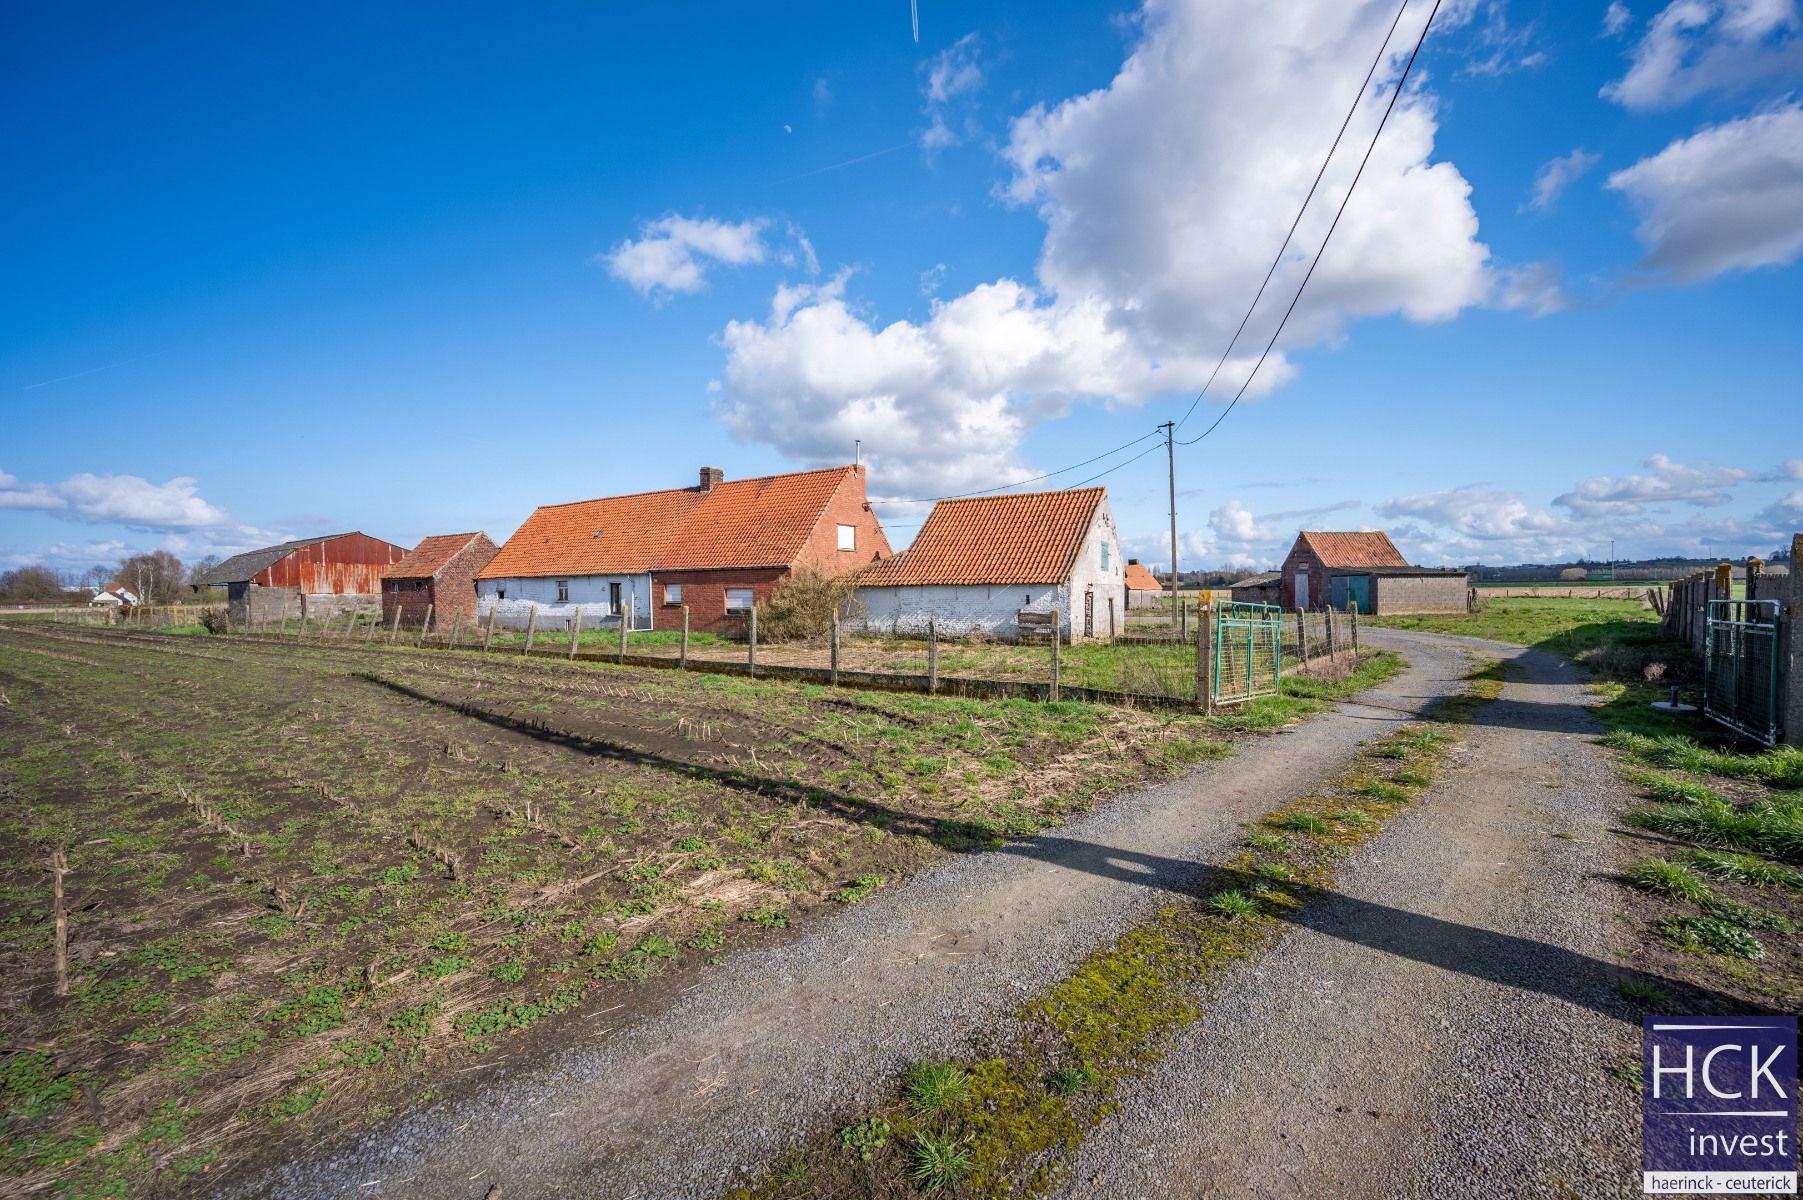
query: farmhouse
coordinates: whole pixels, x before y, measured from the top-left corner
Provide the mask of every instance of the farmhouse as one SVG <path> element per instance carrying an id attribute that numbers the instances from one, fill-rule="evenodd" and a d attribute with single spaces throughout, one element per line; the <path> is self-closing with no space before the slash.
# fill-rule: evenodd
<path id="1" fill-rule="evenodd" d="M 1125 596 L 1124 603 L 1127 609 L 1160 608 L 1165 590 L 1164 585 L 1137 559 L 1128 559 L 1124 573 Z"/>
<path id="2" fill-rule="evenodd" d="M 1300 532 L 1281 569 L 1280 601 L 1285 608 L 1348 610 L 1355 602 L 1360 613 L 1397 614 L 1467 611 L 1468 583 L 1464 570 L 1412 567 L 1382 531 L 1334 532 Z"/>
<path id="3" fill-rule="evenodd" d="M 1061 634 L 1072 639 L 1111 639 L 1124 621 L 1124 571 L 1115 524 L 1103 487 L 939 501 L 908 550 L 860 575 L 857 594 L 867 632 L 923 632 L 930 617 L 947 636 L 986 634 L 1014 640 L 1058 610 Z"/>
<path id="4" fill-rule="evenodd" d="M 891 556 L 888 541 L 866 497 L 864 468 L 844 466 L 726 482 L 719 468 L 702 467 L 697 486 L 546 506 L 537 509 L 477 577 L 479 611 L 506 626 L 523 627 L 536 609 L 539 624 L 567 622 L 579 609 L 586 625 L 615 624 L 630 610 L 634 629 L 679 629 L 684 606 L 690 610 L 691 629 L 732 634 L 745 630 L 753 604 L 765 601 L 779 583 L 801 568 L 841 575 Z"/>
<path id="5" fill-rule="evenodd" d="M 207 586 L 225 586 L 229 610 L 235 621 L 281 619 L 288 616 L 333 617 L 348 611 L 375 614 L 381 612 L 381 571 L 407 555 L 405 548 L 356 532 L 290 541 L 231 557 L 192 581 L 195 591 Z"/>
<path id="6" fill-rule="evenodd" d="M 429 610 L 434 628 L 443 628 L 457 622 L 473 622 L 476 618 L 476 576 L 500 550 L 484 532 L 432 536 L 425 539 L 404 558 L 383 571 L 382 615 L 384 623 L 393 622 L 398 611 L 402 623 L 415 627 L 424 622 Z"/>
<path id="7" fill-rule="evenodd" d="M 89 602 L 92 606 L 115 609 L 125 606 L 134 606 L 138 604 L 138 597 L 132 591 L 116 585 L 110 585 L 95 594 Z"/>

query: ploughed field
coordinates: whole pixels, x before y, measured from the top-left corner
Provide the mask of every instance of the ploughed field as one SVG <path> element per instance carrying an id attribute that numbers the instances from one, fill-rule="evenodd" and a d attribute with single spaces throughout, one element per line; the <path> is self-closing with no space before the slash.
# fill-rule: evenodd
<path id="1" fill-rule="evenodd" d="M 782 938 L 790 926 L 859 900 L 941 854 L 1036 830 L 1097 799 L 1227 751 L 1204 718 L 1071 704 L 973 701 L 857 692 L 708 675 L 368 646 L 171 636 L 69 627 L 0 624 L 0 1189 L 102 1196 L 180 1190 L 254 1156 L 282 1154 L 486 1078 L 483 1067 L 591 1034 L 658 1004 L 729 950 Z"/>

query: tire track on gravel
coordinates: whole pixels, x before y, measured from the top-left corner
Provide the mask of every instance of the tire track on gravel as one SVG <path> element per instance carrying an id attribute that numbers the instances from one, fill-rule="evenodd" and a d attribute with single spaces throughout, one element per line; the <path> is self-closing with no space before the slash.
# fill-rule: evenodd
<path id="1" fill-rule="evenodd" d="M 1348 864 L 1319 913 L 1264 957 L 1229 978 L 1158 1069 L 1121 1091 L 1118 1116 L 1086 1142 L 1063 1193 L 1067 1197 L 1444 1197 L 1625 1197 L 1639 1194 L 1637 1088 L 1606 1076 L 1609 1057 L 1638 1050 L 1639 1013 L 1617 997 L 1608 937 L 1613 907 L 1605 833 L 1618 783 L 1588 739 L 1602 728 L 1588 712 L 1580 672 L 1549 655 L 1513 646 L 1457 639 L 1511 664 L 1502 696 L 1480 712 L 1445 776 Z M 1414 655 L 1420 636 L 1374 632 L 1366 636 Z"/>
<path id="2" fill-rule="evenodd" d="M 1244 742 L 1234 757 L 1198 767 L 1180 780 L 1118 799 L 1048 836 L 945 861 L 785 946 L 735 957 L 659 1018 L 611 1032 L 600 1012 L 566 1026 L 579 1041 L 554 1059 L 500 1075 L 478 1095 L 415 1112 L 311 1161 L 299 1161 L 223 1186 L 225 1196 L 364 1197 L 388 1195 L 481 1196 L 498 1182 L 508 1200 L 537 1196 L 702 1197 L 715 1195 L 739 1173 L 760 1166 L 823 1119 L 883 1094 L 895 1072 L 914 1058 L 958 1054 L 974 1030 L 1009 1022 L 1023 999 L 1064 974 L 1083 956 L 1128 929 L 1207 863 L 1231 854 L 1248 822 L 1335 775 L 1351 753 L 1461 688 L 1467 656 L 1449 643 L 1426 638 L 1410 646 L 1413 665 L 1391 681 L 1288 732 Z M 1169 861 L 1166 867 L 1142 867 L 1126 856 Z M 1121 873 L 1144 870 L 1143 882 L 1122 882 Z"/>

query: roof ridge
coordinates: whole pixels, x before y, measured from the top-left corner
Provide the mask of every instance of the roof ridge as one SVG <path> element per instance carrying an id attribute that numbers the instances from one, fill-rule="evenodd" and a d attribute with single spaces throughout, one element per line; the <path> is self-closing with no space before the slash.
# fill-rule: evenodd
<path id="1" fill-rule="evenodd" d="M 701 492 L 697 484 L 591 497 L 577 500 L 538 505 L 534 511 L 567 507 L 604 501 L 636 499 L 653 496 L 681 493 L 709 494 L 722 488 L 764 481 L 840 472 L 848 472 L 862 469 L 858 464 L 845 464 L 837 467 L 819 468 L 793 472 L 779 472 L 736 479 L 724 479 L 707 493 Z"/>

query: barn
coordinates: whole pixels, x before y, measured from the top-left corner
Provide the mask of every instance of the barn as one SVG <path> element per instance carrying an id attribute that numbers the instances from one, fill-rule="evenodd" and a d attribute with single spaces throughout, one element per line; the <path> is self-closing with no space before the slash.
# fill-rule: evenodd
<path id="1" fill-rule="evenodd" d="M 358 532 L 295 540 L 240 554 L 225 560 L 191 582 L 196 591 L 209 585 L 226 587 L 228 607 L 235 622 L 260 621 L 302 616 L 324 619 L 350 612 L 380 614 L 382 571 L 407 556 L 406 548 Z"/>
<path id="2" fill-rule="evenodd" d="M 733 635 L 745 632 L 753 605 L 765 601 L 780 583 L 801 568 L 839 576 L 891 556 L 888 540 L 866 497 L 864 467 L 857 465 L 728 481 L 717 467 L 701 468 L 696 486 L 546 506 L 537 509 L 477 577 L 479 613 L 506 626 L 523 627 L 536 611 L 539 625 L 567 623 L 579 609 L 586 627 L 616 623 L 630 611 L 634 629 L 678 629 L 686 606 L 692 629 Z"/>
<path id="3" fill-rule="evenodd" d="M 932 618 L 936 631 L 955 637 L 985 635 L 1016 640 L 1058 609 L 1060 630 L 1070 640 L 1111 639 L 1124 623 L 1124 569 L 1114 520 L 1103 487 L 938 501 L 908 550 L 860 575 L 856 595 L 868 633 L 921 633 Z"/>
<path id="4" fill-rule="evenodd" d="M 1276 570 L 1245 577 L 1229 584 L 1230 597 L 1233 602 L 1273 605 L 1279 602 L 1281 590 L 1282 574 Z"/>
<path id="5" fill-rule="evenodd" d="M 383 570 L 382 614 L 384 623 L 393 622 L 398 612 L 402 624 L 418 628 L 431 612 L 433 628 L 443 628 L 456 623 L 474 623 L 477 613 L 476 576 L 500 550 L 484 532 L 428 536 L 402 560 Z"/>
<path id="6" fill-rule="evenodd" d="M 1391 614 L 1467 612 L 1469 583 L 1463 569 L 1412 567 L 1383 531 L 1324 532 L 1300 531 L 1281 569 L 1280 597 L 1284 608 L 1349 610 L 1355 603 L 1360 613 Z"/>
<path id="7" fill-rule="evenodd" d="M 1128 560 L 1124 572 L 1125 606 L 1130 609 L 1155 609 L 1161 607 L 1167 590 L 1150 570 L 1145 567 L 1138 558 Z"/>

